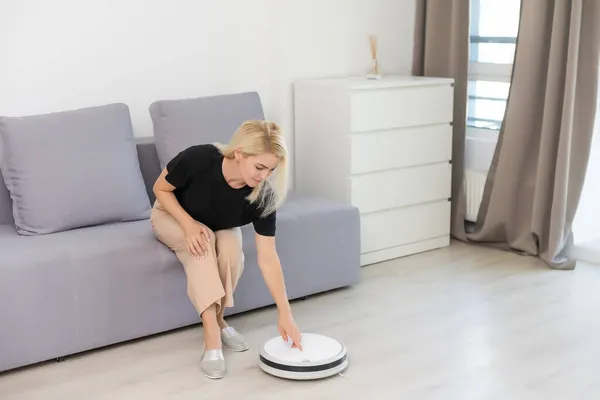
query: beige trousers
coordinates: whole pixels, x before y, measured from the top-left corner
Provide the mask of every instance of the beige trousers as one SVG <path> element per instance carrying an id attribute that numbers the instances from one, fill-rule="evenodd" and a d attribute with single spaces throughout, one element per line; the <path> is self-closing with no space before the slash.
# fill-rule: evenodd
<path id="1" fill-rule="evenodd" d="M 200 316 L 210 306 L 215 302 L 217 306 L 217 315 L 223 307 L 234 307 L 233 294 L 244 268 L 244 255 L 242 249 L 242 237 L 240 228 L 221 230 L 214 232 L 210 231 L 210 239 L 208 255 L 203 259 L 199 259 L 192 255 L 186 246 L 184 232 L 176 220 L 156 201 L 152 210 L 151 219 L 152 228 L 157 239 L 174 251 L 183 266 L 187 279 L 187 293 L 193 305 Z"/>

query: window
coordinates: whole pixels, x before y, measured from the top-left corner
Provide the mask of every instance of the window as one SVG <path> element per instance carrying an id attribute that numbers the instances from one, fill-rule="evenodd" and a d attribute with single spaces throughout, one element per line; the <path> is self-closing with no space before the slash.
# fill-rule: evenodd
<path id="1" fill-rule="evenodd" d="M 470 51 L 467 116 L 467 126 L 469 130 L 484 131 L 499 131 L 503 120 L 510 86 L 510 81 L 518 31 L 520 12 L 520 0 L 471 0 Z"/>

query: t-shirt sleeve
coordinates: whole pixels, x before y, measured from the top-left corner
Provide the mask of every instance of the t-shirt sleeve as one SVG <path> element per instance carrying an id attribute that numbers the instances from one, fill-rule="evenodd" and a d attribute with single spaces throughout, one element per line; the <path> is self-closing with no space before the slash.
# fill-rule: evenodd
<path id="1" fill-rule="evenodd" d="M 271 237 L 275 236 L 276 230 L 276 211 L 271 212 L 273 213 L 261 218 L 260 213 L 253 222 L 254 229 L 256 233 L 263 236 L 267 236 Z"/>
<path id="2" fill-rule="evenodd" d="M 206 168 L 210 161 L 210 155 L 209 150 L 204 146 L 192 146 L 180 152 L 172 159 L 166 165 L 167 173 L 165 176 L 166 181 L 178 189 L 185 188 L 195 176 Z"/>

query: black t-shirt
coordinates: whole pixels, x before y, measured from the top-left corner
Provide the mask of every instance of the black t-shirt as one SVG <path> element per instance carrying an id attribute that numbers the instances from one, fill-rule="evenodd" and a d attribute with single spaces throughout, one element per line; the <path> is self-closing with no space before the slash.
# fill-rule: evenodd
<path id="1" fill-rule="evenodd" d="M 256 204 L 252 204 L 245 198 L 251 193 L 252 188 L 247 186 L 237 189 L 230 186 L 225 179 L 222 170 L 223 155 L 213 144 L 203 144 L 190 147 L 182 151 L 167 164 L 167 171 L 166 180 L 176 188 L 174 193 L 181 206 L 189 215 L 197 221 L 204 224 L 214 231 L 238 227 L 253 223 L 255 232 L 264 236 L 274 236 L 276 228 L 276 213 L 274 212 L 265 217 L 261 217 L 262 209 L 258 208 Z"/>

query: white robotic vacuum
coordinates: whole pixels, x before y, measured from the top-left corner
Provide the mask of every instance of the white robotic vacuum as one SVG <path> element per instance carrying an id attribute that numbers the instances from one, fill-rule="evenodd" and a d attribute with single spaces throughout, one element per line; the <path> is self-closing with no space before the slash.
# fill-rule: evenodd
<path id="1" fill-rule="evenodd" d="M 282 378 L 296 380 L 311 380 L 325 378 L 338 374 L 347 368 L 348 364 L 346 347 L 336 340 L 326 336 L 316 334 L 306 333 L 302 335 L 302 350 L 292 348 L 290 343 L 285 341 L 280 337 L 276 337 L 265 342 L 260 349 L 259 367 L 268 374 Z"/>

